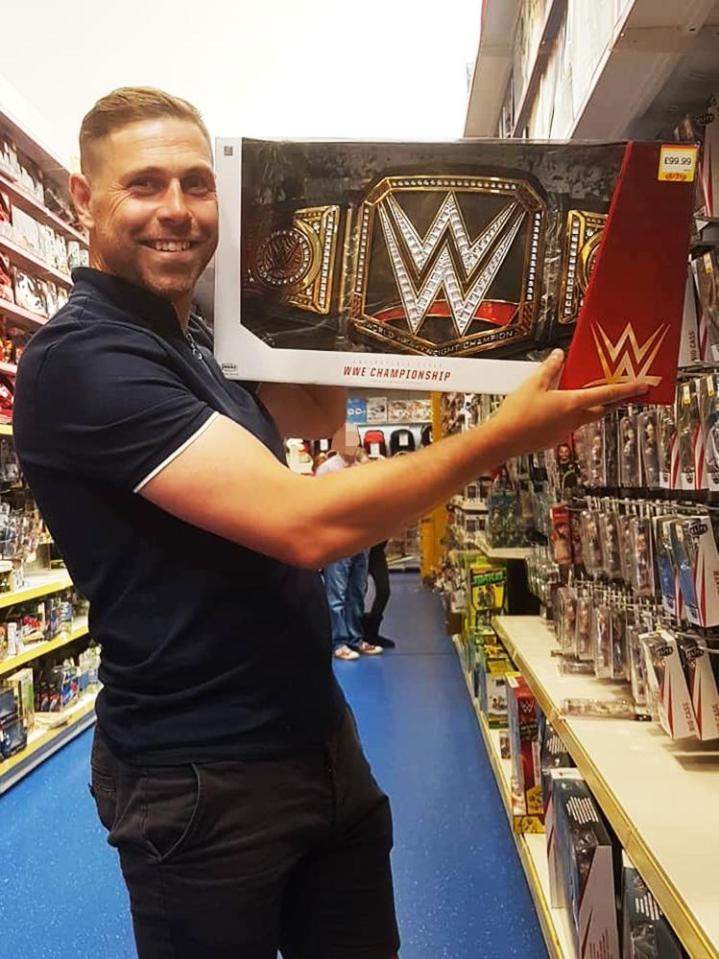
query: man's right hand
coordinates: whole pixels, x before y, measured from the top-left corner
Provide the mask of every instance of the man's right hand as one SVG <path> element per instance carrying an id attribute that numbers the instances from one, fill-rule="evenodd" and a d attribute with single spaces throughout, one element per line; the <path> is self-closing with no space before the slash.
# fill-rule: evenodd
<path id="1" fill-rule="evenodd" d="M 558 390 L 554 388 L 562 368 L 565 356 L 561 350 L 555 350 L 529 378 L 515 391 L 508 395 L 493 417 L 495 426 L 507 435 L 500 441 L 509 450 L 508 457 L 555 447 L 580 426 L 599 419 L 612 407 L 642 396 L 648 391 L 648 385 L 638 381 L 618 383 L 578 390 Z"/>

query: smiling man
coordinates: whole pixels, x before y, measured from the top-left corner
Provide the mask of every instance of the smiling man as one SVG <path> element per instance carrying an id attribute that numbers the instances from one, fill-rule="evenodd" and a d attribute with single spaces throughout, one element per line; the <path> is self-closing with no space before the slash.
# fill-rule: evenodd
<path id="1" fill-rule="evenodd" d="M 345 396 L 336 388 L 252 385 L 228 381 L 197 333 L 189 312 L 194 286 L 217 244 L 218 213 L 209 136 L 194 106 L 159 91 L 128 87 L 102 98 L 84 119 L 80 136 L 82 172 L 70 181 L 80 219 L 89 230 L 91 268 L 76 270 L 70 302 L 32 339 L 19 368 L 14 412 L 17 449 L 28 481 L 79 590 L 91 601 L 90 633 L 102 644 L 101 689 L 92 759 L 92 792 L 128 885 L 139 959 L 274 959 L 279 948 L 286 959 L 391 959 L 398 951 L 390 865 L 392 826 L 388 800 L 370 774 L 349 709 L 332 674 L 330 619 L 318 567 L 376 544 L 511 454 L 558 444 L 574 427 L 601 416 L 606 405 L 642 391 L 634 383 L 561 394 L 551 389 L 563 359 L 556 354 L 483 426 L 412 455 L 318 478 L 310 483 L 285 468 L 282 435 L 328 436 L 344 421 Z"/>

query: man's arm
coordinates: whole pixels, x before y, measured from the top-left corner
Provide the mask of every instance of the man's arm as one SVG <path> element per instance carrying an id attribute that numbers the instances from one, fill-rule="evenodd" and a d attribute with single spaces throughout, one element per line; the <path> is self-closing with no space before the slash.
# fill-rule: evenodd
<path id="1" fill-rule="evenodd" d="M 238 424 L 218 416 L 206 431 L 142 488 L 143 497 L 185 521 L 257 551 L 300 567 L 317 568 L 386 539 L 391 531 L 414 520 L 451 497 L 459 488 L 513 455 L 556 445 L 577 427 L 602 416 L 607 407 L 647 391 L 641 384 L 619 384 L 580 391 L 557 391 L 550 388 L 561 368 L 562 353 L 554 354 L 480 427 L 445 439 L 412 454 L 308 480 L 282 467 L 267 449 Z"/>
<path id="2" fill-rule="evenodd" d="M 294 385 L 275 383 L 264 383 L 259 386 L 258 395 L 274 419 L 283 437 L 298 437 L 306 439 L 331 438 L 346 421 L 347 390 L 342 387 L 335 387 L 308 385 Z"/>

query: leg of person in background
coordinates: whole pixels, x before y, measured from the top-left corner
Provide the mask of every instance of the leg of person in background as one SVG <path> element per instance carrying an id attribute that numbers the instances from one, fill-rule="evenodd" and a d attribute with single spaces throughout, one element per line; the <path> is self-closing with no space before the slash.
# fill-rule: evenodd
<path id="1" fill-rule="evenodd" d="M 324 570 L 324 579 L 330 613 L 334 657 L 344 660 L 354 660 L 360 658 L 357 650 L 352 648 L 349 629 L 346 617 L 347 597 L 350 574 L 353 558 L 347 558 L 328 564 Z"/>
<path id="2" fill-rule="evenodd" d="M 364 551 L 352 557 L 347 590 L 345 614 L 349 636 L 349 645 L 361 653 L 368 655 L 376 655 L 382 652 L 382 647 L 370 643 L 365 640 L 363 627 L 364 599 L 367 587 L 368 563 L 368 557 L 369 551 Z"/>
<path id="3" fill-rule="evenodd" d="M 387 545 L 387 540 L 372 547 L 369 553 L 369 574 L 372 578 L 375 586 L 375 597 L 371 608 L 364 618 L 364 630 L 365 640 L 371 644 L 377 645 L 383 648 L 394 648 L 395 641 L 380 635 L 381 622 L 390 597 L 390 579 L 385 550 Z"/>

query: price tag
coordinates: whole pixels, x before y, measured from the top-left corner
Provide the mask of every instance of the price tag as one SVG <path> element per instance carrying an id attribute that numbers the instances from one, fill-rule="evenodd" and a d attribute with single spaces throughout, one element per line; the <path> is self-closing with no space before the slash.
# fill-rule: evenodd
<path id="1" fill-rule="evenodd" d="M 370 443 L 370 455 L 374 457 L 381 455 L 380 452 L 380 443 Z"/>
<path id="2" fill-rule="evenodd" d="M 400 447 L 409 447 L 409 437 L 405 433 L 401 434 L 400 433 L 399 442 Z"/>
<path id="3" fill-rule="evenodd" d="M 662 181 L 694 182 L 697 160 L 697 148 L 693 145 L 676 145 L 662 145 L 660 152 L 658 179 Z"/>

